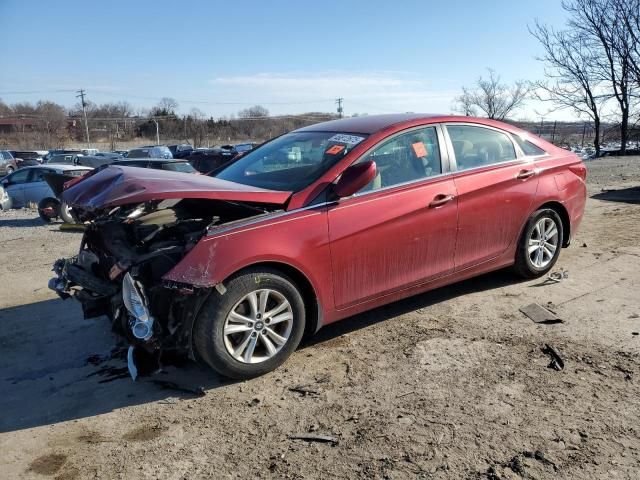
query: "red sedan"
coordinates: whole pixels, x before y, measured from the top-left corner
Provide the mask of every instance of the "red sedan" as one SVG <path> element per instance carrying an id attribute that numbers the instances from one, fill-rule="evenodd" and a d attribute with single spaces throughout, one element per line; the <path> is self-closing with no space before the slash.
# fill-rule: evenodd
<path id="1" fill-rule="evenodd" d="M 210 177 L 113 166 L 100 171 L 68 187 L 63 196 L 78 220 L 86 223 L 86 232 L 77 258 L 57 260 L 50 286 L 64 297 L 73 295 L 81 302 L 86 317 L 106 315 L 134 347 L 156 354 L 175 349 L 203 361 L 223 375 L 246 379 L 275 369 L 295 350 L 304 334 L 314 333 L 322 326 L 387 303 L 480 274 L 510 266 L 521 276 L 532 278 L 546 274 L 557 261 L 561 248 L 568 246 L 582 219 L 586 198 L 585 167 L 577 156 L 510 125 L 490 120 L 464 117 L 405 114 L 360 117 L 327 122 L 296 130 L 265 143 Z"/>

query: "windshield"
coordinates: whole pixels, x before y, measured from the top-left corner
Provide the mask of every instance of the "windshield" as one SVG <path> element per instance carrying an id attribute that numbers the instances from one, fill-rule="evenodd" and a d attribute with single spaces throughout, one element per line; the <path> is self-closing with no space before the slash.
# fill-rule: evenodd
<path id="1" fill-rule="evenodd" d="M 283 191 L 298 191 L 310 185 L 366 137 L 362 134 L 345 134 L 333 132 L 293 132 L 277 138 L 251 151 L 214 175 L 221 179 L 262 188 Z"/>

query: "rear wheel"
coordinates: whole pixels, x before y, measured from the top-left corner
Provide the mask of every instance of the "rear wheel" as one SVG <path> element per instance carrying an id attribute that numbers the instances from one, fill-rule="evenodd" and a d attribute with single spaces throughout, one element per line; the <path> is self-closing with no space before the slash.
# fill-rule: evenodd
<path id="1" fill-rule="evenodd" d="M 60 204 L 57 200 L 48 198 L 41 200 L 38 205 L 38 213 L 40 217 L 44 222 L 49 223 L 54 219 L 59 217 L 60 213 Z"/>
<path id="2" fill-rule="evenodd" d="M 283 363 L 297 347 L 303 335 L 305 326 L 305 311 L 302 297 L 293 282 L 283 274 L 275 270 L 248 271 L 235 277 L 225 284 L 226 292 L 221 295 L 216 289 L 205 303 L 196 320 L 193 336 L 194 346 L 199 356 L 213 369 L 226 376 L 237 379 L 245 379 L 255 377 L 273 370 Z"/>
<path id="3" fill-rule="evenodd" d="M 528 221 L 518 247 L 516 255 L 515 271 L 524 278 L 535 278 L 543 275 L 550 271 L 558 259 L 563 242 L 563 227 L 562 222 L 557 212 L 551 209 L 542 209 L 535 212 Z"/>

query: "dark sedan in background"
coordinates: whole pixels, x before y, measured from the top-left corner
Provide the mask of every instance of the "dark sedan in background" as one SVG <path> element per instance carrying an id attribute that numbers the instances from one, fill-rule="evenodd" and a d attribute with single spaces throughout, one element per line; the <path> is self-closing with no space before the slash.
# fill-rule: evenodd
<path id="1" fill-rule="evenodd" d="M 118 160 L 110 164 L 116 166 L 126 166 L 164 170 L 187 173 L 198 173 L 196 169 L 186 160 L 174 159 L 152 158 L 148 158 L 136 159 L 128 158 L 126 159 Z"/>

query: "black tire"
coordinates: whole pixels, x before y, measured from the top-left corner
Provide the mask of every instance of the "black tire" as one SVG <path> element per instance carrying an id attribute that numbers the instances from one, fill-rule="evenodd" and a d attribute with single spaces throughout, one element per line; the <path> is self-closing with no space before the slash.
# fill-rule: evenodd
<path id="1" fill-rule="evenodd" d="M 65 202 L 61 202 L 59 210 L 60 214 L 60 218 L 66 223 L 71 224 L 76 224 L 77 222 L 69 212 L 67 212 L 68 205 Z"/>
<path id="2" fill-rule="evenodd" d="M 58 218 L 60 214 L 60 203 L 58 200 L 50 198 L 45 198 L 39 202 L 38 207 L 38 213 L 41 219 L 46 223 L 50 223 L 54 218 Z"/>
<path id="3" fill-rule="evenodd" d="M 196 319 L 193 331 L 193 345 L 198 356 L 209 366 L 222 375 L 235 379 L 247 379 L 256 377 L 276 369 L 293 353 L 299 344 L 305 329 L 305 309 L 303 299 L 294 282 L 285 275 L 277 270 L 262 268 L 258 270 L 247 270 L 229 279 L 224 285 L 227 291 L 221 295 L 216 288 L 205 302 Z M 293 315 L 292 327 L 287 341 L 275 355 L 259 363 L 244 363 L 233 357 L 225 345 L 224 334 L 224 324 L 231 310 L 247 295 L 256 290 L 261 289 L 275 290 L 289 302 Z"/>
<path id="4" fill-rule="evenodd" d="M 10 175 L 11 174 L 15 171 L 13 167 L 10 166 L 6 168 L 6 175 Z"/>
<path id="5" fill-rule="evenodd" d="M 553 267 L 558 259 L 563 242 L 563 225 L 560 217 L 556 211 L 551 209 L 540 209 L 533 213 L 529 219 L 520 238 L 516 254 L 514 269 L 517 274 L 524 278 L 536 278 L 547 274 Z M 529 241 L 536 226 L 543 218 L 554 222 L 558 232 L 557 237 L 557 246 L 550 261 L 541 267 L 536 266 L 531 259 L 528 251 Z"/>

